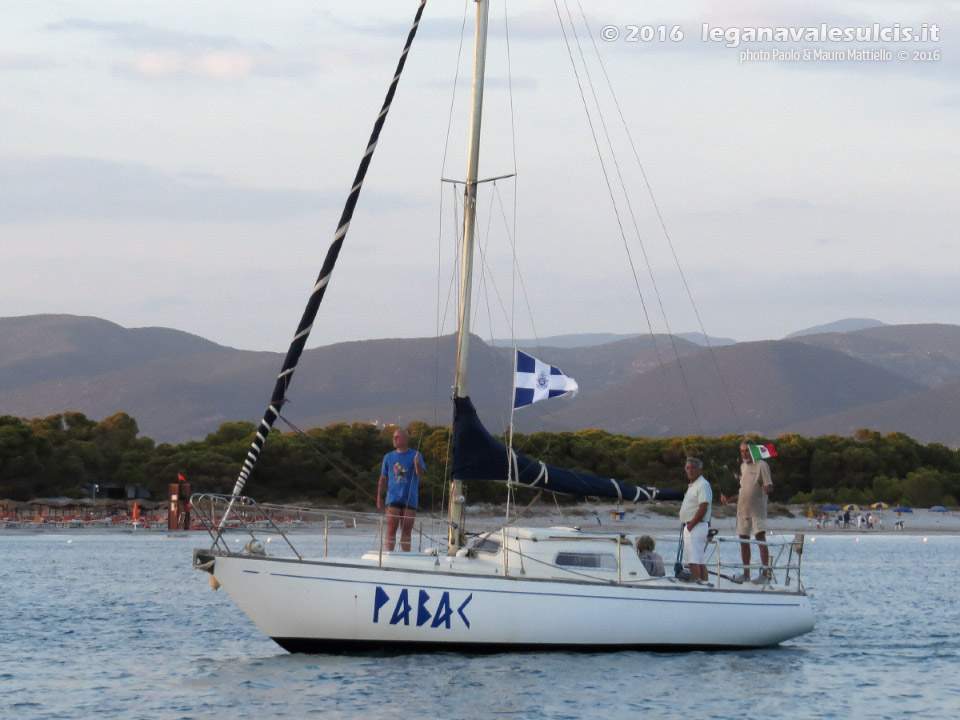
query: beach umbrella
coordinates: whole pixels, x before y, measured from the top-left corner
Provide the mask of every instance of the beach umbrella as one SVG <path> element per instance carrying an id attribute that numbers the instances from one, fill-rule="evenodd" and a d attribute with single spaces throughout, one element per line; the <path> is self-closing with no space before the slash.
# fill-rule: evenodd
<path id="1" fill-rule="evenodd" d="M 837 511 L 841 508 L 835 505 L 825 505 L 821 507 L 821 511 L 824 512 L 832 512 Z"/>
<path id="2" fill-rule="evenodd" d="M 938 505 L 930 508 L 929 511 L 934 512 L 948 512 L 947 508 L 943 507 L 945 506 Z"/>
<path id="3" fill-rule="evenodd" d="M 912 509 L 908 507 L 903 506 L 899 506 L 891 509 L 895 512 L 902 513 L 912 513 Z"/>
<path id="4" fill-rule="evenodd" d="M 24 508 L 28 508 L 27 503 L 8 499 L 2 499 L 0 502 L 0 509 L 11 514 L 15 514 L 19 516 Z"/>
<path id="5" fill-rule="evenodd" d="M 870 508 L 874 509 L 883 510 L 889 509 L 891 506 L 883 502 L 877 502 L 870 505 Z"/>
<path id="6" fill-rule="evenodd" d="M 849 504 L 842 507 L 846 511 L 860 511 L 861 509 L 862 508 L 858 505 L 854 504 Z"/>

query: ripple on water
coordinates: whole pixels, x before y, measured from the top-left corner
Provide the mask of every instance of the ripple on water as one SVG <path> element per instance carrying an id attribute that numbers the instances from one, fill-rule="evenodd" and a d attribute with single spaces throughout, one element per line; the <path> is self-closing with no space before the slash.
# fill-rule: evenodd
<path id="1" fill-rule="evenodd" d="M 0 598 L 0 715 L 17 719 L 91 717 L 103 720 L 142 718 L 153 720 L 222 717 L 238 719 L 386 717 L 404 709 L 418 720 L 501 717 L 538 719 L 672 717 L 760 719 L 783 716 L 786 707 L 791 718 L 954 718 L 960 698 L 959 604 L 953 601 L 960 554 L 960 537 L 939 536 L 926 543 L 912 536 L 818 538 L 806 552 L 804 572 L 818 621 L 814 632 L 777 648 L 734 652 L 573 654 L 544 653 L 467 656 L 448 653 L 410 655 L 316 656 L 288 655 L 257 631 L 224 594 L 211 592 L 204 576 L 190 568 L 191 548 L 204 539 L 75 534 L 70 537 L 11 533 L 0 540 L 5 579 Z"/>

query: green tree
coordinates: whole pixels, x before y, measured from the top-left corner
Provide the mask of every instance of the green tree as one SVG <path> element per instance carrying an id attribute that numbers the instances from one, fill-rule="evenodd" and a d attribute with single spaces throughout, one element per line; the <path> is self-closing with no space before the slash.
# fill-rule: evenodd
<path id="1" fill-rule="evenodd" d="M 11 416 L 0 416 L 0 497 L 23 501 L 31 499 L 37 490 L 45 494 L 47 489 L 47 477 L 44 471 L 44 463 L 49 454 L 49 447 L 43 439 L 36 436 L 31 428 L 19 419 Z"/>
<path id="2" fill-rule="evenodd" d="M 841 470 L 846 484 L 858 489 L 868 488 L 880 469 L 879 459 L 871 449 L 866 447 L 847 446 L 840 453 Z"/>
<path id="3" fill-rule="evenodd" d="M 902 483 L 905 497 L 908 503 L 914 507 L 927 508 L 941 503 L 944 493 L 943 475 L 940 471 L 929 468 L 922 468 L 907 474 Z"/>
<path id="4" fill-rule="evenodd" d="M 829 442 L 822 438 L 816 444 L 811 456 L 809 470 L 813 484 L 819 487 L 837 488 L 842 481 L 842 461 L 840 453 L 827 446 Z"/>

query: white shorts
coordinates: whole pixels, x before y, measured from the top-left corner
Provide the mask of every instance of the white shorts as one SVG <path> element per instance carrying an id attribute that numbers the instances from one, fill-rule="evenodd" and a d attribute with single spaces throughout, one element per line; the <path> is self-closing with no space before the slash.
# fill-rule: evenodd
<path id="1" fill-rule="evenodd" d="M 705 550 L 706 539 L 709 528 L 707 522 L 700 522 L 690 531 L 684 526 L 683 532 L 684 550 L 683 555 L 685 564 L 705 564 L 706 560 L 706 548 Z"/>

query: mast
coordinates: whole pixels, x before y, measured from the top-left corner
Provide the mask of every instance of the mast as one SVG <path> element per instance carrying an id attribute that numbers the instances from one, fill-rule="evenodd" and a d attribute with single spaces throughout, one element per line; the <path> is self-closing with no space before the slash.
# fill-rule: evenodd
<path id="1" fill-rule="evenodd" d="M 458 330 L 458 347 L 454 391 L 455 397 L 466 397 L 472 287 L 472 280 L 477 191 L 485 63 L 487 38 L 489 0 L 477 0 L 477 24 L 476 29 L 469 154 L 464 196 L 464 222 L 463 226 L 460 307 Z"/>
<path id="2" fill-rule="evenodd" d="M 458 328 L 458 346 L 453 393 L 455 398 L 467 398 L 467 374 L 470 326 L 475 223 L 484 80 L 488 22 L 489 0 L 476 0 L 477 4 L 472 102 L 467 174 L 465 179 L 460 302 Z M 453 555 L 463 543 L 462 530 L 465 502 L 461 480 L 453 479 L 450 486 L 448 552 Z"/>

